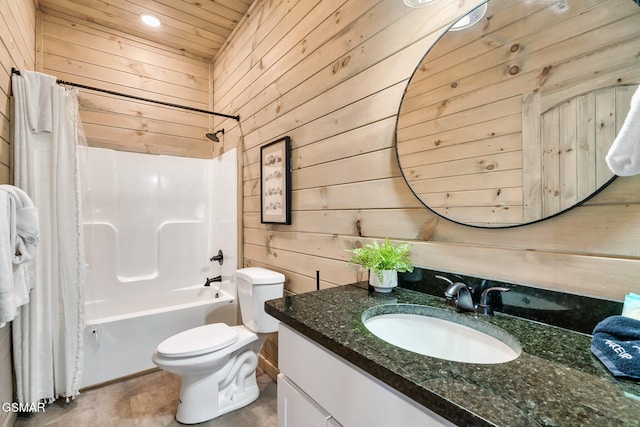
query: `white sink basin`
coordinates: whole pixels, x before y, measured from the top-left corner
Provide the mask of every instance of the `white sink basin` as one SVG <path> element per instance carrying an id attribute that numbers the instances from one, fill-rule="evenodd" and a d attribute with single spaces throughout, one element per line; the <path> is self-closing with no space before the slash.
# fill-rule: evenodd
<path id="1" fill-rule="evenodd" d="M 376 336 L 393 345 L 410 351 L 428 356 L 457 362 L 483 364 L 494 364 L 503 363 L 516 359 L 521 353 L 521 347 L 517 341 L 503 330 L 485 322 L 476 321 L 468 316 L 429 307 L 406 304 L 389 304 L 375 307 L 366 311 L 362 317 L 365 327 Z"/>

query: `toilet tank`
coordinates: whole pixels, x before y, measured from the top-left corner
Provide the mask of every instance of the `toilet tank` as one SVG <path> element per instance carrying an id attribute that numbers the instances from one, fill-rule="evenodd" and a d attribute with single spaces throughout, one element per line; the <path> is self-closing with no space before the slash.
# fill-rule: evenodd
<path id="1" fill-rule="evenodd" d="M 251 330 L 257 333 L 268 333 L 277 331 L 278 327 L 278 321 L 264 311 L 264 303 L 268 300 L 282 297 L 285 278 L 283 274 L 260 267 L 250 267 L 239 269 L 235 273 L 242 320 L 244 325 Z"/>

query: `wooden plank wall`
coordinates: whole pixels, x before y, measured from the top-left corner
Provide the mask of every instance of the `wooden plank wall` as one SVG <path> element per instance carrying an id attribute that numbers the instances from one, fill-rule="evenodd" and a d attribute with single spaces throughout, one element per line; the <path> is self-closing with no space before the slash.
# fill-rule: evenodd
<path id="1" fill-rule="evenodd" d="M 35 65 L 35 3 L 31 0 L 9 0 L 0 2 L 0 96 L 3 100 L 0 104 L 0 184 L 7 184 L 11 182 L 11 163 L 10 138 L 11 130 L 10 123 L 11 67 L 33 69 Z M 12 371 L 11 342 L 11 328 L 10 323 L 0 329 L 0 403 L 12 402 L 14 393 Z M 0 426 L 12 426 L 16 414 L 0 411 Z"/>
<path id="2" fill-rule="evenodd" d="M 457 225 L 432 214 L 415 199 L 400 174 L 394 148 L 395 117 L 408 79 L 426 51 L 448 24 L 480 2 L 440 2 L 423 9 L 409 9 L 398 0 L 332 0 L 328 1 L 258 0 L 252 15 L 242 23 L 214 63 L 214 108 L 242 116 L 239 127 L 227 120 L 217 124 L 226 128 L 229 142 L 239 146 L 243 154 L 243 246 L 245 266 L 259 265 L 282 272 L 287 276 L 286 290 L 297 293 L 315 290 L 316 269 L 320 271 L 321 287 L 341 285 L 363 278 L 357 268 L 348 266 L 346 249 L 373 239 L 389 238 L 412 241 L 414 262 L 420 266 L 618 300 L 631 290 L 638 291 L 640 271 L 637 244 L 640 232 L 639 177 L 620 178 L 587 204 L 557 218 L 521 228 L 490 230 Z M 289 226 L 260 224 L 259 208 L 259 146 L 287 134 L 292 138 L 293 223 Z"/>
<path id="3" fill-rule="evenodd" d="M 210 111 L 210 63 L 204 59 L 188 55 L 183 52 L 68 16 L 60 16 L 49 13 L 38 13 L 41 36 L 38 40 L 38 62 L 40 70 L 63 80 L 146 98 Z M 205 136 L 212 119 L 208 115 L 81 89 L 79 97 L 81 117 L 89 145 L 120 150 L 212 159 L 214 146 Z"/>

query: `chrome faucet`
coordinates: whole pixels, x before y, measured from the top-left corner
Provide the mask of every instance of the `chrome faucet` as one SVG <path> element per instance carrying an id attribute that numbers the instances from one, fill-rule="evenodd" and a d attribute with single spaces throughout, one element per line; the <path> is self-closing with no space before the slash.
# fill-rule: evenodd
<path id="1" fill-rule="evenodd" d="M 511 288 L 501 287 L 491 287 L 484 290 L 480 297 L 480 302 L 477 304 L 474 303 L 472 292 L 473 288 L 461 282 L 454 282 L 443 276 L 436 275 L 436 278 L 446 281 L 450 284 L 444 293 L 448 305 L 454 307 L 458 312 L 469 311 L 484 315 L 493 315 L 494 312 L 490 302 L 490 292 L 508 292 Z"/>
<path id="2" fill-rule="evenodd" d="M 462 282 L 455 282 L 444 276 L 436 275 L 435 278 L 446 281 L 450 284 L 444 293 L 448 305 L 454 307 L 458 311 L 474 311 L 475 309 L 472 294 L 471 295 L 472 289 Z"/>
<path id="3" fill-rule="evenodd" d="M 459 311 L 475 311 L 475 307 L 470 288 L 465 284 L 461 282 L 454 282 L 446 290 L 444 294 L 448 305 L 455 307 Z"/>

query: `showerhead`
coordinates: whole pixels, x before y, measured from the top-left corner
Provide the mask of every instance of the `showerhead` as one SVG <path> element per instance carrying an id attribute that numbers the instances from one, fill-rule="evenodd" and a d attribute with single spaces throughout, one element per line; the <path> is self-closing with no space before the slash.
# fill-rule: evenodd
<path id="1" fill-rule="evenodd" d="M 219 142 L 220 140 L 218 136 L 216 135 L 220 134 L 221 136 L 224 135 L 224 129 L 223 129 L 213 132 L 206 133 L 206 137 L 212 141 L 215 142 Z"/>

